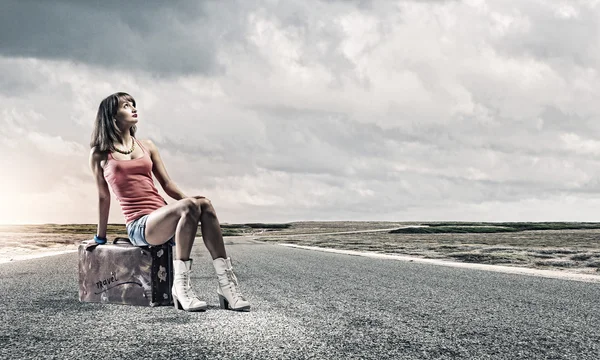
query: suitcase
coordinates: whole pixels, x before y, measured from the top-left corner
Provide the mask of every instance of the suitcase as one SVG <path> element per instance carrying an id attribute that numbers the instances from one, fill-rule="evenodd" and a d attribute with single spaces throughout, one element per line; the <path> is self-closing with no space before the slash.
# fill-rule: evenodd
<path id="1" fill-rule="evenodd" d="M 173 282 L 172 246 L 168 243 L 158 246 L 151 246 L 141 247 L 133 246 L 127 238 L 116 238 L 112 244 L 97 245 L 94 240 L 85 241 L 80 244 L 78 249 L 79 259 L 79 301 L 84 302 L 122 304 L 145 306 L 173 305 L 171 290 Z"/>

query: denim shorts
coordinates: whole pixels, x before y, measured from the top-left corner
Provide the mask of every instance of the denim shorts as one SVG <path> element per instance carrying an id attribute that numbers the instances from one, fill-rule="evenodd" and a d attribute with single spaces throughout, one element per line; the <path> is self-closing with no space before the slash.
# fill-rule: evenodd
<path id="1" fill-rule="evenodd" d="M 128 236 L 132 245 L 137 246 L 153 246 L 148 244 L 145 238 L 145 232 L 147 219 L 149 215 L 144 215 L 139 218 L 131 222 L 126 225 Z M 174 236 L 167 241 L 171 246 L 175 246 L 175 240 Z"/>
<path id="2" fill-rule="evenodd" d="M 150 245 L 146 242 L 145 235 L 146 222 L 149 215 L 144 215 L 139 218 L 131 222 L 126 225 L 127 230 L 130 241 L 134 246 L 148 246 Z"/>

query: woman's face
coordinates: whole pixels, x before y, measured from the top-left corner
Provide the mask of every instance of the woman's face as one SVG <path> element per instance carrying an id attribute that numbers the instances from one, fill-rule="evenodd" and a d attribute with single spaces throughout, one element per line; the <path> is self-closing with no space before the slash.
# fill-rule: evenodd
<path id="1" fill-rule="evenodd" d="M 119 99 L 119 106 L 115 118 L 118 124 L 134 126 L 138 122 L 137 111 L 132 101 L 125 99 Z"/>

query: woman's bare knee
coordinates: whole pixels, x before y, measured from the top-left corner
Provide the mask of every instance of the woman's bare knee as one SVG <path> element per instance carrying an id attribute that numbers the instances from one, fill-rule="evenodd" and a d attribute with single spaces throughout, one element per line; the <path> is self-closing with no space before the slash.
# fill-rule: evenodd
<path id="1" fill-rule="evenodd" d="M 180 206 L 180 214 L 181 216 L 185 216 L 191 218 L 199 219 L 202 210 L 201 208 L 195 199 L 190 198 L 186 198 L 179 201 Z"/>
<path id="2" fill-rule="evenodd" d="M 216 213 L 214 209 L 210 200 L 206 198 L 202 197 L 200 198 L 195 198 L 195 202 L 200 210 L 201 214 L 203 214 L 211 216 L 216 216 Z"/>
<path id="3" fill-rule="evenodd" d="M 146 241 L 152 245 L 155 245 L 163 243 L 169 240 L 175 234 L 177 226 L 181 219 L 184 217 L 189 221 L 193 221 L 198 222 L 200 215 L 200 209 L 193 199 L 183 199 L 173 204 L 167 205 L 157 210 L 150 214 L 146 223 Z"/>

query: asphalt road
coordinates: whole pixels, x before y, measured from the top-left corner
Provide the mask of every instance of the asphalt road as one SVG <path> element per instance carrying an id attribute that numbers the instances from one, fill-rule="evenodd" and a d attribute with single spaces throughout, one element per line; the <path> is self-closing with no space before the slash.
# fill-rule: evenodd
<path id="1" fill-rule="evenodd" d="M 203 359 L 581 359 L 600 359 L 600 288 L 599 284 L 525 276 L 312 251 L 269 244 L 236 241 L 227 245 L 241 288 L 253 307 L 250 313 L 240 313 L 218 309 L 216 281 L 209 256 L 201 244 L 193 251 L 195 270 L 192 279 L 198 294 L 210 304 L 207 312 L 188 313 L 169 307 L 156 308 L 80 303 L 78 299 L 77 253 L 73 253 L 0 265 L 0 359 L 92 359 L 96 358 Z"/>

